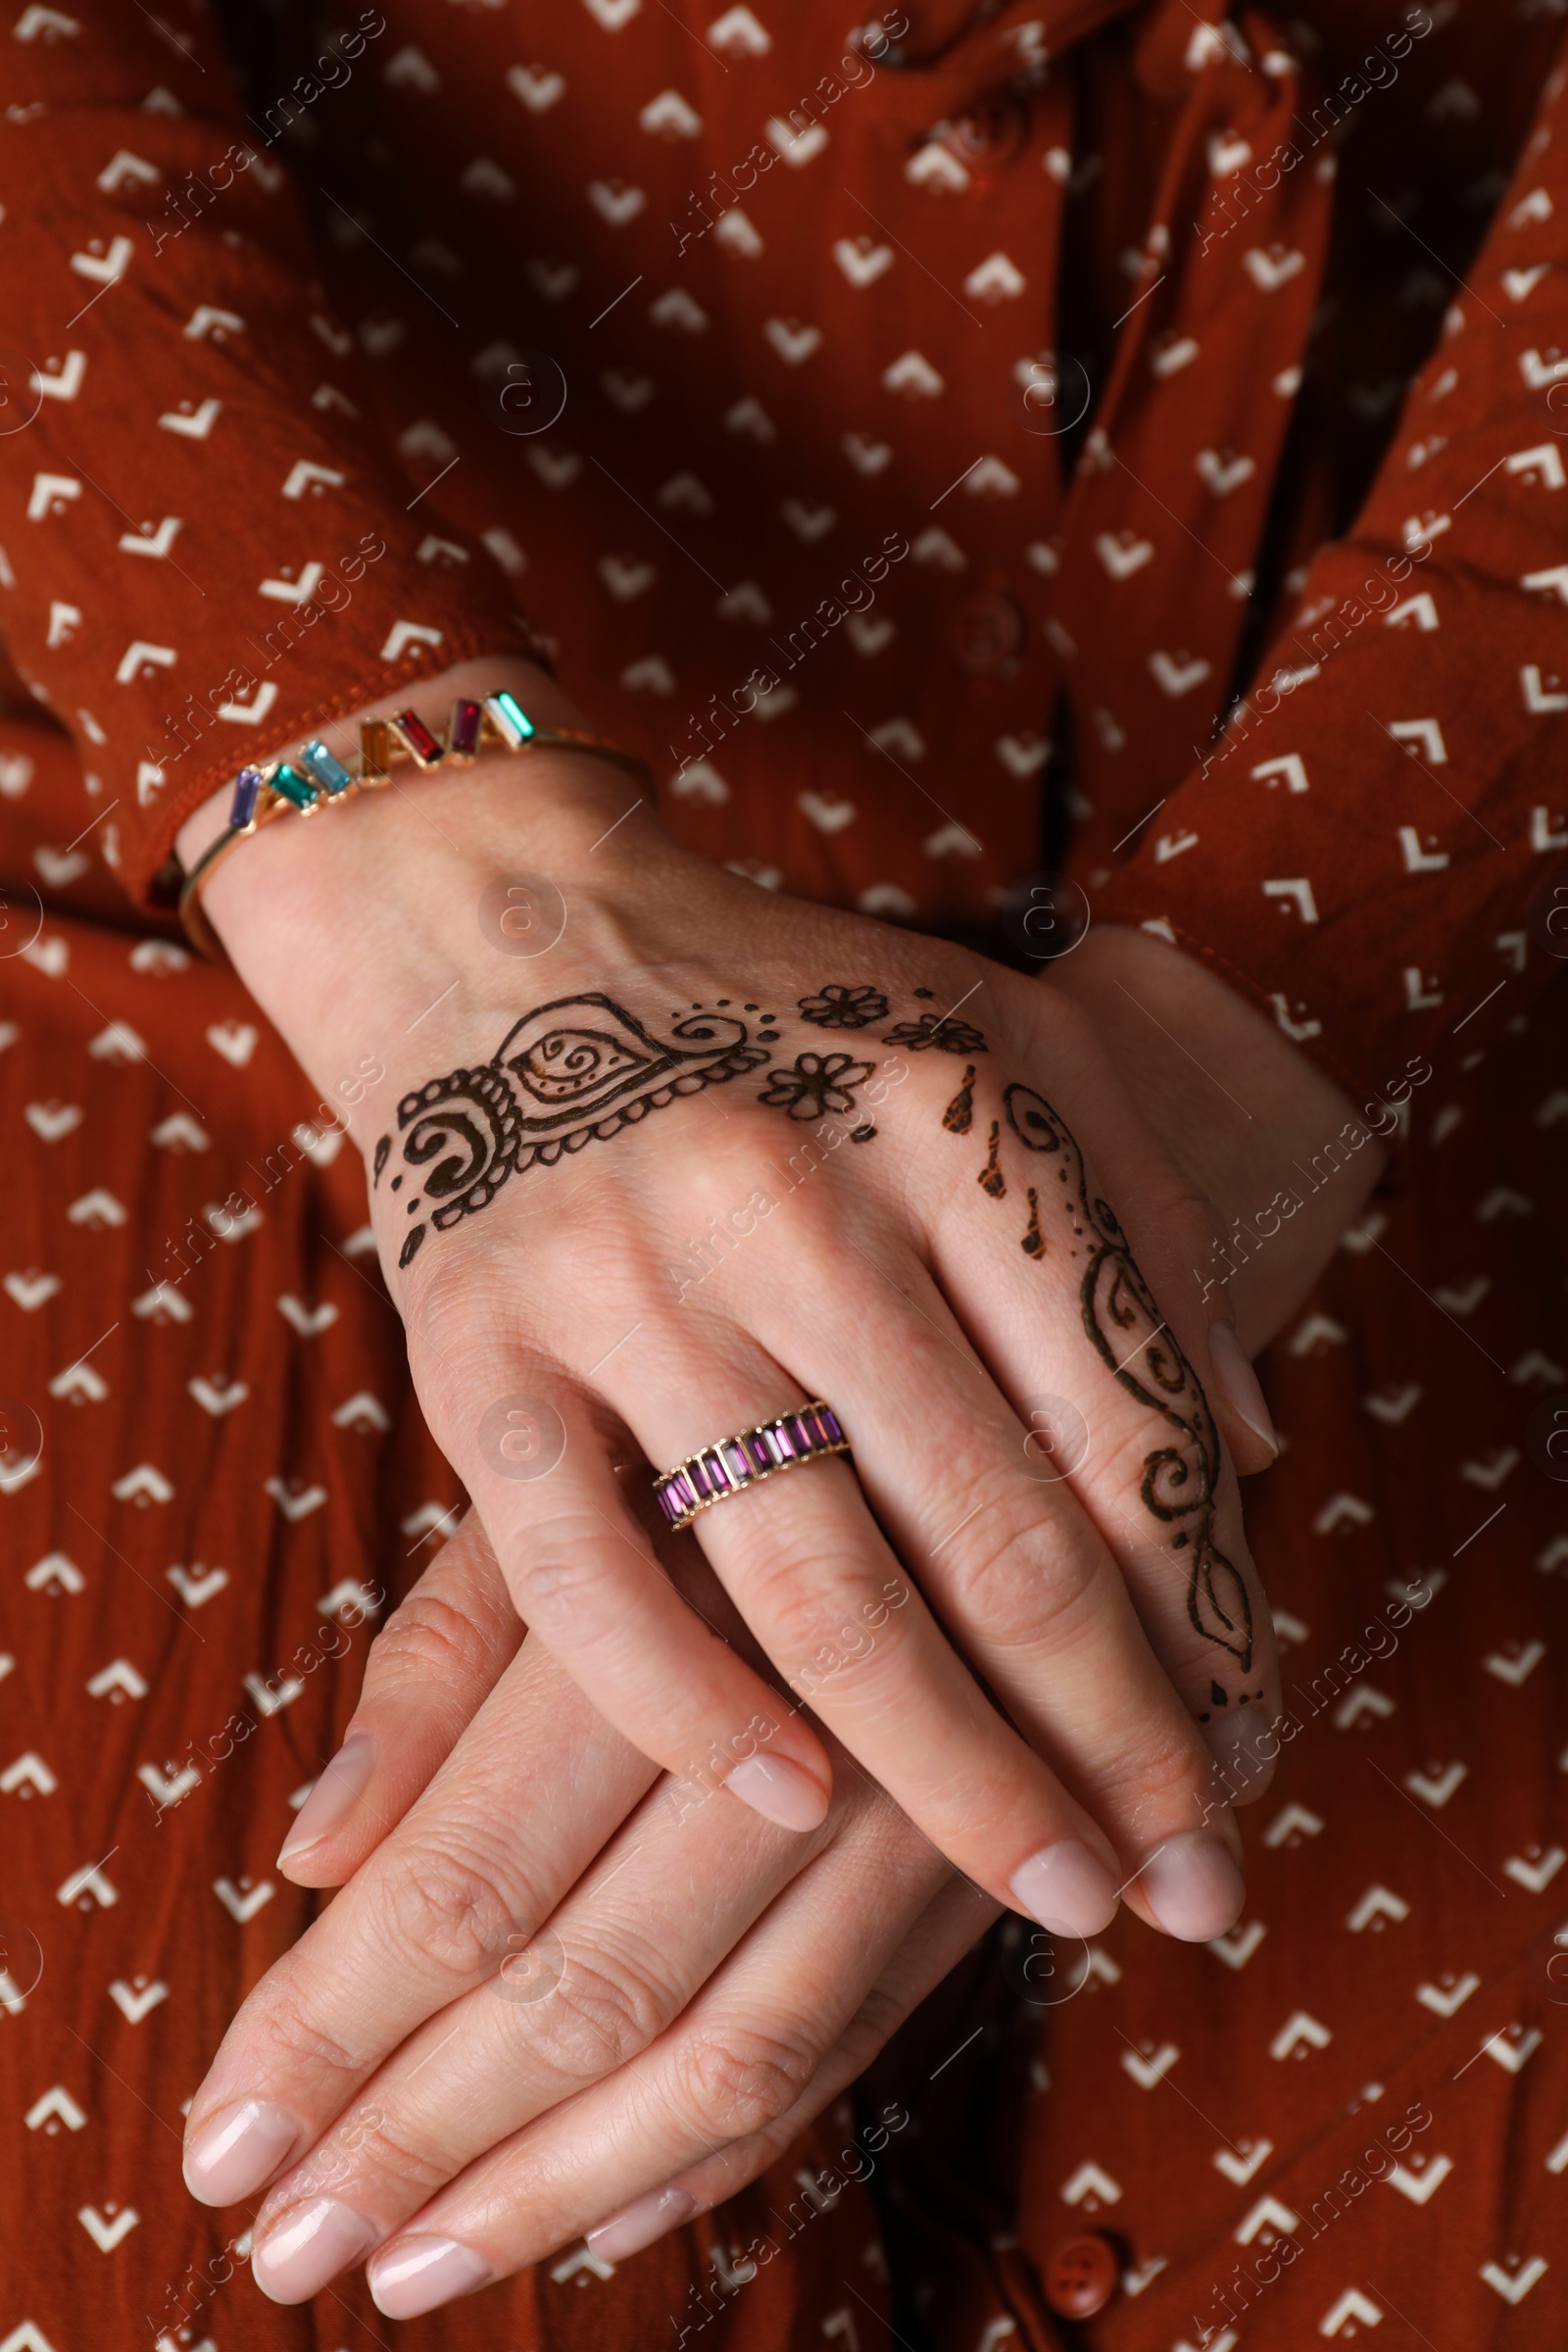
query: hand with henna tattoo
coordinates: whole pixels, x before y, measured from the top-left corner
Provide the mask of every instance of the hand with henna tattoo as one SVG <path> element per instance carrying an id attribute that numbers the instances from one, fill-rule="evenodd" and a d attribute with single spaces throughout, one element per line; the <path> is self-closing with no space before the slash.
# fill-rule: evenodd
<path id="1" fill-rule="evenodd" d="M 362 798 L 318 821 L 274 824 L 216 870 L 206 905 L 239 970 L 313 1076 L 379 1053 L 396 1111 L 364 1136 L 375 1233 L 428 1423 L 470 1492 L 516 1609 L 613 1725 L 661 1766 L 682 1772 L 759 1721 L 766 1733 L 725 1772 L 726 1791 L 803 1834 L 824 1818 L 833 1773 L 813 1713 L 944 1854 L 997 1900 L 1082 1935 L 1099 1931 L 1123 1899 L 1151 1925 L 1192 1939 L 1222 1933 L 1242 1903 L 1238 1832 L 1216 1793 L 1215 1758 L 1259 1792 L 1256 1736 L 1277 1703 L 1274 1662 L 1226 1443 L 1255 1467 L 1260 1442 L 1209 1383 L 1203 1314 L 1170 1287 L 1196 1246 L 1190 1190 L 1067 1001 L 956 947 L 761 891 L 672 842 L 614 770 L 585 756 L 540 752 Z M 705 1508 L 681 1543 L 702 1547 L 771 1665 L 761 1672 L 692 1610 L 652 1555 L 627 1494 L 655 1471 L 823 1397 L 853 1446 Z M 522 953 L 484 916 L 499 879 L 544 875 L 565 921 Z M 411 698 L 436 719 L 446 696 L 507 681 L 478 663 Z M 516 692 L 544 717 L 564 716 L 557 688 L 516 664 Z M 834 1643 L 875 1608 L 874 1640 Z"/>

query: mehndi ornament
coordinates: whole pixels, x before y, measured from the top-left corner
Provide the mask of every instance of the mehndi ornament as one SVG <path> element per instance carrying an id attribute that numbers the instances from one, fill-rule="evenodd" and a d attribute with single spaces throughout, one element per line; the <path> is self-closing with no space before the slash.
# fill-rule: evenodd
<path id="1" fill-rule="evenodd" d="M 570 749 L 610 760 L 649 782 L 647 766 L 639 758 L 583 730 L 552 727 L 531 720 L 511 692 L 501 691 L 479 700 L 460 698 L 454 702 L 444 743 L 410 708 L 389 718 L 361 721 L 358 764 L 346 765 L 318 739 L 312 739 L 292 754 L 263 764 L 243 766 L 236 774 L 227 823 L 185 877 L 179 900 L 179 916 L 194 947 L 207 958 L 224 965 L 228 960 L 202 908 L 200 896 L 218 863 L 239 843 L 270 822 L 290 812 L 308 816 L 367 790 L 386 787 L 395 763 L 411 760 L 421 771 L 468 766 L 484 751 L 497 747 L 514 753 L 540 749 Z"/>

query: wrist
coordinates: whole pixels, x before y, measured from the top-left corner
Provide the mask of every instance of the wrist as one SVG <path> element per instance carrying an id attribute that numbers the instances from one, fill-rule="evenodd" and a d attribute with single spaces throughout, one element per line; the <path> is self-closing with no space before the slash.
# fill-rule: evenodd
<path id="1" fill-rule="evenodd" d="M 538 720 L 553 726 L 581 726 L 585 723 L 564 690 L 536 663 L 514 654 L 470 658 L 434 676 L 391 692 L 342 716 L 320 722 L 317 731 L 334 754 L 350 763 L 358 749 L 361 722 L 388 718 L 411 707 L 439 731 L 455 700 L 462 695 L 479 699 L 501 688 L 512 692 Z M 187 875 L 226 826 L 234 793 L 231 778 L 186 818 L 174 840 L 174 853 Z M 284 747 L 279 745 L 270 757 L 277 757 Z"/>
<path id="2" fill-rule="evenodd" d="M 570 905 L 578 933 L 601 930 L 627 888 L 624 851 L 633 840 L 641 872 L 675 848 L 658 828 L 646 787 L 627 771 L 585 751 L 538 745 L 515 753 L 494 748 L 452 771 L 400 764 L 387 785 L 310 811 L 282 813 L 227 852 L 205 884 L 202 908 L 241 977 L 313 1076 L 339 1062 L 349 1040 L 413 1021 L 455 977 L 515 978 L 515 961 L 549 947 L 539 927 Z M 454 699 L 509 690 L 542 726 L 582 728 L 583 719 L 564 692 L 529 662 L 507 658 L 467 662 L 319 730 L 330 752 L 352 762 L 360 722 L 411 708 L 440 734 Z M 179 842 L 182 858 L 195 858 L 227 821 L 226 793 L 186 823 Z"/>

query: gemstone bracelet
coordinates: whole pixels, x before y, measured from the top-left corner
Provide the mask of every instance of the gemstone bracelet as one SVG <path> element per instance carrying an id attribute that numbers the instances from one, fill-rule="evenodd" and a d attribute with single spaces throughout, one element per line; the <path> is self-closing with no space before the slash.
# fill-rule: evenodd
<path id="1" fill-rule="evenodd" d="M 224 965 L 229 961 L 201 906 L 201 895 L 217 864 L 241 841 L 288 810 L 309 816 L 363 790 L 386 787 L 394 762 L 410 759 L 423 771 L 468 765 L 492 743 L 512 752 L 564 748 L 609 760 L 650 782 L 645 761 L 584 730 L 547 726 L 530 719 L 511 692 L 501 691 L 479 700 L 460 698 L 453 703 L 445 743 L 410 708 L 388 718 L 361 721 L 359 762 L 354 769 L 337 760 L 320 739 L 310 740 L 292 755 L 238 770 L 226 825 L 185 876 L 178 904 L 180 919 L 195 949 L 211 960 Z"/>

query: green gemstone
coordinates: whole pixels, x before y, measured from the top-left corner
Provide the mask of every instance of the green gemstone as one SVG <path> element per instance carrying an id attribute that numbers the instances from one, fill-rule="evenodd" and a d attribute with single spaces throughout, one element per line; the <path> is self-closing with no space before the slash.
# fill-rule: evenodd
<path id="1" fill-rule="evenodd" d="M 514 745 L 527 741 L 535 733 L 534 724 L 511 693 L 503 690 L 487 698 L 488 706 L 502 730 Z"/>
<path id="2" fill-rule="evenodd" d="M 284 762 L 269 778 L 271 789 L 302 809 L 310 808 L 321 797 L 318 787 Z"/>

